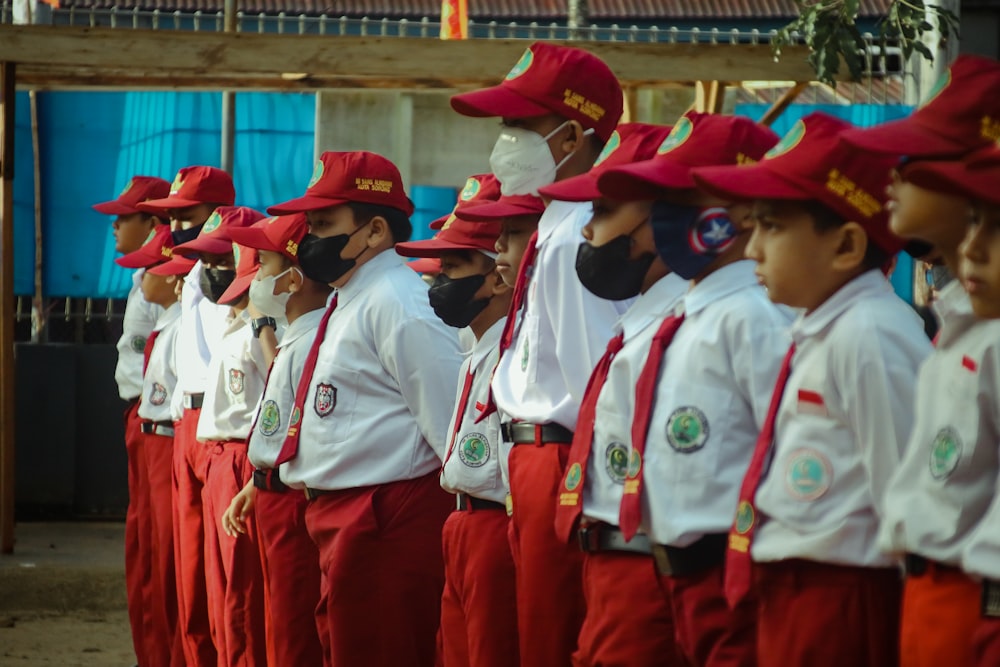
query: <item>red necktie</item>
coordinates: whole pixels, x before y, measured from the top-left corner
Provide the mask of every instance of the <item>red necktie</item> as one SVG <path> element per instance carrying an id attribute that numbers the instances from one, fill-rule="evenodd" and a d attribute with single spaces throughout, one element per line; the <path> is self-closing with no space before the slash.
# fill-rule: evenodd
<path id="1" fill-rule="evenodd" d="M 147 370 L 153 348 L 156 339 L 161 331 L 157 330 L 156 331 L 152 331 L 146 340 L 144 348 L 143 373 L 144 377 Z"/>
<path id="2" fill-rule="evenodd" d="M 729 535 L 725 569 L 725 593 L 730 606 L 734 609 L 750 590 L 752 563 L 750 549 L 754 533 L 759 523 L 754 504 L 756 492 L 763 477 L 773 443 L 776 417 L 789 376 L 795 348 L 794 343 L 788 351 L 781 366 L 764 424 L 759 435 L 751 460 L 741 486 L 735 519 Z"/>
<path id="3" fill-rule="evenodd" d="M 323 341 L 330 317 L 337 307 L 338 295 L 335 293 L 317 328 L 316 336 L 308 353 L 296 391 L 294 403 L 287 435 L 275 463 L 275 467 L 294 458 L 297 454 L 305 401 L 310 387 L 320 348 Z"/>
<path id="4" fill-rule="evenodd" d="M 522 307 L 537 253 L 537 239 L 538 235 L 537 230 L 531 235 L 520 263 L 513 293 L 498 347 L 498 364 L 503 355 L 512 343 L 518 320 L 517 316 L 519 311 Z M 491 387 L 486 403 L 486 408 L 482 410 L 474 422 L 478 423 L 496 411 L 496 407 Z M 496 366 L 492 371 L 495 375 Z"/>
<path id="5" fill-rule="evenodd" d="M 679 316 L 670 315 L 663 321 L 653 338 L 650 350 L 637 382 L 635 396 L 636 411 L 633 420 L 631 435 L 632 449 L 620 507 L 619 525 L 626 540 L 631 540 L 637 531 L 641 520 L 641 502 L 642 466 L 651 415 L 653 410 L 660 369 L 665 352 L 684 320 L 684 314 Z"/>
<path id="6" fill-rule="evenodd" d="M 457 405 L 453 428 L 445 457 L 442 463 L 442 469 L 451 456 L 456 438 L 460 430 L 462 424 L 475 374 L 471 370 L 467 370 L 465 381 Z"/>
<path id="7" fill-rule="evenodd" d="M 568 541 L 582 510 L 581 494 L 592 446 L 597 401 L 607 378 L 611 363 L 623 346 L 624 333 L 620 333 L 610 340 L 605 352 L 596 365 L 590 377 L 580 408 L 577 423 L 568 459 L 568 465 L 564 478 L 556 510 L 555 527 L 557 536 L 564 541 Z"/>

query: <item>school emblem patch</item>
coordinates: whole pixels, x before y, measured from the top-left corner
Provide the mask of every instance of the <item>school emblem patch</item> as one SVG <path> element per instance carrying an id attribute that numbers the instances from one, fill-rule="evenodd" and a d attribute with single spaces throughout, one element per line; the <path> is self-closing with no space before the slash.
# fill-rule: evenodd
<path id="1" fill-rule="evenodd" d="M 229 369 L 228 374 L 228 384 L 230 392 L 234 394 L 240 394 L 244 392 L 245 378 L 245 374 L 242 370 L 236 369 Z"/>
<path id="2" fill-rule="evenodd" d="M 633 467 L 638 467 L 631 464 L 637 464 L 639 459 L 637 455 L 632 456 L 632 461 L 629 460 L 628 448 L 623 443 L 617 442 L 612 442 L 607 447 L 605 453 L 605 468 L 608 474 L 615 483 L 623 484 L 626 478 L 634 476 L 633 471 Z"/>
<path id="3" fill-rule="evenodd" d="M 522 55 L 518 62 L 514 66 L 506 76 L 504 80 L 512 80 L 524 74 L 529 69 L 533 62 L 533 53 L 529 47 Z"/>
<path id="4" fill-rule="evenodd" d="M 603 162 L 620 147 L 621 143 L 620 135 L 616 129 L 607 142 L 593 165 L 595 167 L 599 165 Z"/>
<path id="5" fill-rule="evenodd" d="M 817 451 L 812 449 L 801 449 L 792 453 L 787 464 L 785 478 L 786 487 L 790 495 L 797 500 L 809 501 L 815 500 L 824 495 L 831 485 L 833 474 L 832 465 L 828 458 Z"/>
<path id="6" fill-rule="evenodd" d="M 954 429 L 950 427 L 945 427 L 939 431 L 933 442 L 930 455 L 929 464 L 931 475 L 938 480 L 943 480 L 949 477 L 955 470 L 961 458 L 962 448 L 962 443 Z"/>
<path id="7" fill-rule="evenodd" d="M 300 422 L 301 416 L 301 411 L 299 407 L 295 406 L 292 411 L 290 418 L 290 427 L 296 426 Z"/>
<path id="8" fill-rule="evenodd" d="M 480 192 L 481 186 L 480 182 L 474 177 L 467 178 L 467 180 L 459 198 L 462 201 L 469 201 L 475 198 L 478 194 Z"/>
<path id="9" fill-rule="evenodd" d="M 130 343 L 130 347 L 134 352 L 139 353 L 143 353 L 144 351 L 147 339 L 144 336 L 136 335 L 131 338 Z"/>
<path id="10" fill-rule="evenodd" d="M 205 223 L 200 233 L 209 234 L 217 230 L 221 225 L 222 220 L 221 215 L 217 212 L 213 212 Z"/>
<path id="11" fill-rule="evenodd" d="M 693 124 L 689 118 L 685 117 L 681 117 L 661 144 L 657 150 L 657 154 L 661 155 L 669 152 L 681 145 L 691 136 L 693 129 Z"/>
<path id="12" fill-rule="evenodd" d="M 313 187 L 322 177 L 324 173 L 324 165 L 321 160 L 316 163 L 313 173 L 308 183 L 307 188 Z"/>
<path id="13" fill-rule="evenodd" d="M 153 383 L 149 397 L 149 401 L 151 405 L 159 406 L 164 404 L 167 398 L 167 391 L 165 387 L 158 383 Z"/>
<path id="14" fill-rule="evenodd" d="M 765 154 L 764 158 L 769 159 L 777 157 L 790 151 L 797 146 L 805 135 L 806 131 L 804 123 L 799 119 L 784 137 L 772 148 Z"/>
<path id="15" fill-rule="evenodd" d="M 666 431 L 668 442 L 672 448 L 681 453 L 687 454 L 692 453 L 702 448 L 707 440 L 710 432 L 708 422 L 704 412 L 693 406 L 684 406 L 675 410 L 670 416 L 667 423 Z"/>
<path id="16" fill-rule="evenodd" d="M 739 503 L 735 518 L 734 527 L 737 533 L 741 534 L 745 534 L 750 531 L 753 526 L 755 519 L 755 513 L 753 507 L 749 502 L 744 500 Z"/>
<path id="17" fill-rule="evenodd" d="M 261 434 L 268 437 L 275 434 L 280 426 L 280 411 L 277 404 L 274 400 L 270 399 L 263 403 L 261 407 L 258 427 Z"/>
<path id="18" fill-rule="evenodd" d="M 120 192 L 119 197 L 121 197 L 131 190 L 134 185 L 134 179 L 130 180 L 123 190 Z"/>
<path id="19" fill-rule="evenodd" d="M 334 411 L 337 400 L 337 388 L 330 384 L 324 383 L 320 383 L 317 385 L 314 402 L 314 410 L 319 417 L 326 417 Z"/>
<path id="20" fill-rule="evenodd" d="M 477 468 L 483 465 L 489 460 L 490 454 L 490 446 L 488 440 L 484 434 L 478 433 L 470 433 L 463 437 L 460 443 L 458 452 L 460 460 L 466 465 L 470 467 Z"/>
<path id="21" fill-rule="evenodd" d="M 703 255 L 717 255 L 725 251 L 732 244 L 736 237 L 736 230 L 725 208 L 713 207 L 703 210 L 689 232 L 689 245 L 694 252 Z"/>
<path id="22" fill-rule="evenodd" d="M 569 491 L 573 491 L 578 488 L 582 480 L 582 468 L 580 463 L 574 462 L 567 471 L 564 483 L 565 488 Z"/>

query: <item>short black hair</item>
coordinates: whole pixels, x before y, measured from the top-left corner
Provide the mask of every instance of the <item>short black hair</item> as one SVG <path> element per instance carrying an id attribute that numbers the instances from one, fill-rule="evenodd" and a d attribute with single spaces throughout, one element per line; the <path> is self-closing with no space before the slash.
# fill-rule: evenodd
<path id="1" fill-rule="evenodd" d="M 376 217 L 382 217 L 387 221 L 394 243 L 407 242 L 411 237 L 413 229 L 407 214 L 401 210 L 393 207 L 383 205 L 355 202 L 348 202 L 347 205 L 352 211 L 356 225 L 366 224 Z"/>
<path id="2" fill-rule="evenodd" d="M 840 214 L 822 203 L 815 201 L 804 202 L 804 207 L 812 219 L 815 230 L 820 233 L 841 227 L 848 222 Z M 892 255 L 874 242 L 870 235 L 866 231 L 867 240 L 866 251 L 862 261 L 862 268 L 866 271 L 884 266 Z"/>

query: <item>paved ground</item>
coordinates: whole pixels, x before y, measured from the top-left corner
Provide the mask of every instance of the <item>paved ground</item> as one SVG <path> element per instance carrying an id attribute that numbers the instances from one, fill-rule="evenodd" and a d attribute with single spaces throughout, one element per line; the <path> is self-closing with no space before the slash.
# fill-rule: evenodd
<path id="1" fill-rule="evenodd" d="M 17 525 L 14 554 L 0 555 L 0 667 L 25 667 L 37 665 L 124 667 L 134 664 L 126 610 L 124 580 L 124 525 L 120 523 L 75 522 L 71 523 L 23 523 Z"/>

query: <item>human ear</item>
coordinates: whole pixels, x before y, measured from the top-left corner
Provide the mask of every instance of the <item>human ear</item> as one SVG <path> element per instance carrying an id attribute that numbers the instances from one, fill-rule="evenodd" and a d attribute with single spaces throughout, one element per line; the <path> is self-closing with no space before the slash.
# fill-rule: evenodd
<path id="1" fill-rule="evenodd" d="M 832 231 L 836 236 L 835 245 L 836 249 L 833 258 L 833 268 L 839 271 L 848 272 L 856 269 L 863 264 L 868 244 L 867 235 L 862 226 L 854 221 L 847 223 Z"/>

